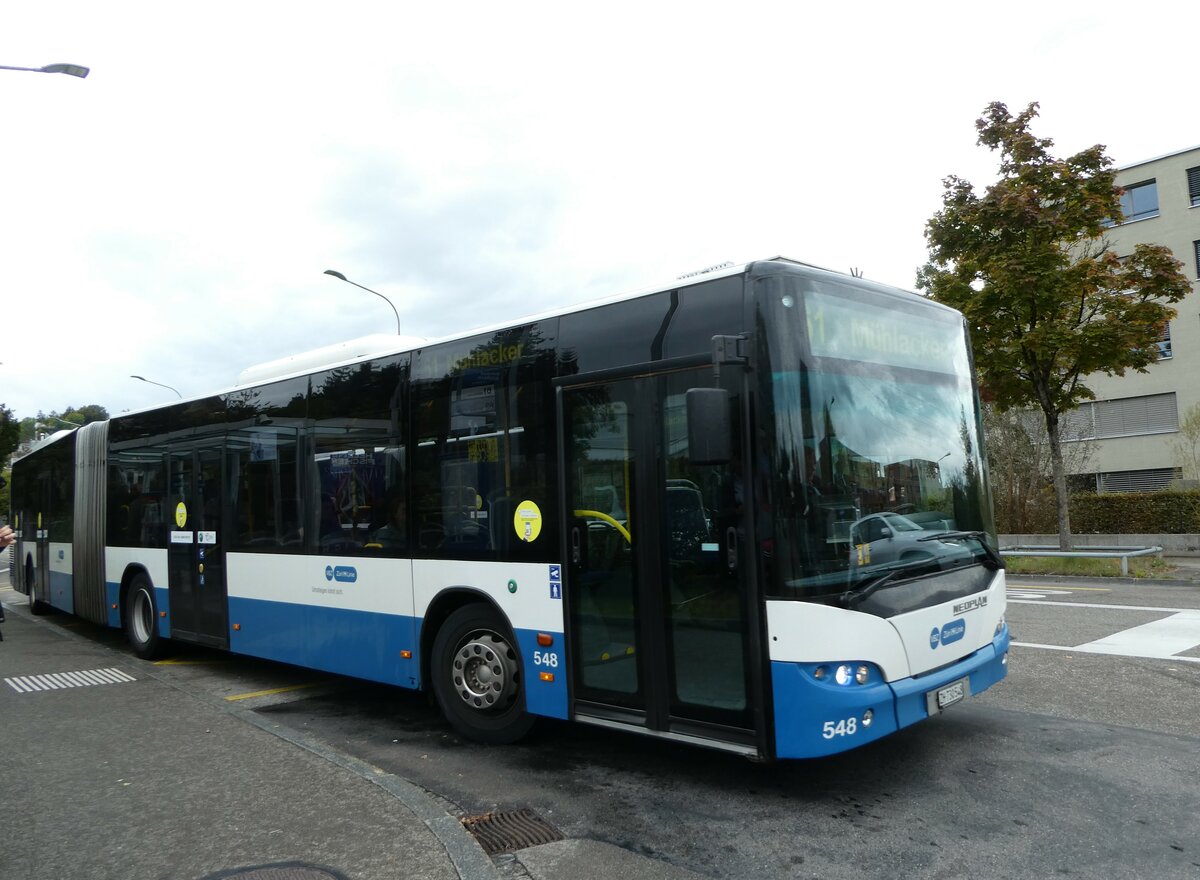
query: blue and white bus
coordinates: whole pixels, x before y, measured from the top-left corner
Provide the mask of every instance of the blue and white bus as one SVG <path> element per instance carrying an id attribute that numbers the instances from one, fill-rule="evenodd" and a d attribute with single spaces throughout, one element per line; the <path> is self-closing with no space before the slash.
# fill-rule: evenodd
<path id="1" fill-rule="evenodd" d="M 1005 576 L 996 543 L 967 331 L 961 314 L 912 294 L 781 258 L 707 272 L 668 286 L 437 341 L 371 336 L 367 350 L 345 348 L 324 366 L 300 357 L 249 371 L 232 389 L 60 432 L 13 465 L 14 580 L 36 614 L 50 607 L 125 631 L 136 655 L 147 659 L 182 641 L 433 693 L 448 722 L 465 737 L 494 744 L 516 741 L 541 717 L 570 720 L 722 749 L 765 760 L 826 755 L 868 743 L 982 692 L 1006 674 Z"/>

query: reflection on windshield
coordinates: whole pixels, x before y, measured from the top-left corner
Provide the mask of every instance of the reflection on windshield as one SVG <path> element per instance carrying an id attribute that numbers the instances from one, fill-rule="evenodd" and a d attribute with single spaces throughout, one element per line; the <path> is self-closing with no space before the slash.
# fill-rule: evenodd
<path id="1" fill-rule="evenodd" d="M 836 357 L 815 357 L 804 347 L 798 310 L 786 304 L 802 302 L 801 296 L 777 296 L 769 332 L 771 369 L 763 397 L 773 402 L 763 421 L 758 476 L 767 491 L 758 517 L 760 547 L 772 591 L 783 596 L 817 596 L 852 587 L 899 567 L 945 569 L 987 557 L 981 539 L 960 534 L 964 531 L 994 532 L 980 446 L 977 412 L 963 330 L 943 312 L 927 316 L 870 309 L 871 300 L 858 303 L 857 323 L 886 325 L 892 352 L 902 350 L 892 339 L 912 326 L 923 347 L 940 334 L 940 364 L 921 371 L 876 347 L 860 346 L 860 360 L 849 360 L 853 341 L 841 343 Z M 814 338 L 818 330 L 810 318 L 806 331 Z"/>

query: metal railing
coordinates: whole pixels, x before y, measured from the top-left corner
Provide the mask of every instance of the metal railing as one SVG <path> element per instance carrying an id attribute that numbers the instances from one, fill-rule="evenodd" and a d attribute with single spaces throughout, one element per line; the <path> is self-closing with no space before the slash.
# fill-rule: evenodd
<path id="1" fill-rule="evenodd" d="M 1119 558 L 1121 562 L 1121 575 L 1128 578 L 1129 572 L 1129 558 L 1152 555 L 1161 556 L 1164 549 L 1160 546 L 1134 548 L 1128 547 L 1100 547 L 1063 551 L 1052 545 L 1023 545 L 1009 549 L 1001 549 L 1000 553 L 1001 557 L 1012 556 L 1075 558 Z"/>

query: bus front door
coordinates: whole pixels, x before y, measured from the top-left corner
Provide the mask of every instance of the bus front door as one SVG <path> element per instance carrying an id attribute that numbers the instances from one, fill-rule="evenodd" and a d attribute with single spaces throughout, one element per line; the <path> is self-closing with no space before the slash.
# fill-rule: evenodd
<path id="1" fill-rule="evenodd" d="M 744 536 L 740 461 L 702 466 L 689 462 L 685 394 L 688 389 L 712 384 L 710 369 L 574 386 L 560 391 L 565 448 L 563 478 L 566 499 L 567 589 L 575 716 L 579 719 L 644 727 L 681 736 L 725 741 L 751 751 L 756 739 L 748 645 L 753 613 L 744 582 L 750 563 L 742 559 Z M 742 377 L 731 370 L 724 378 L 739 408 Z"/>
<path id="2" fill-rule="evenodd" d="M 224 566 L 222 517 L 223 501 L 222 448 L 219 444 L 173 449 L 170 454 L 170 498 L 165 514 L 169 521 L 169 585 L 172 637 L 223 648 L 228 647 L 227 594 Z"/>

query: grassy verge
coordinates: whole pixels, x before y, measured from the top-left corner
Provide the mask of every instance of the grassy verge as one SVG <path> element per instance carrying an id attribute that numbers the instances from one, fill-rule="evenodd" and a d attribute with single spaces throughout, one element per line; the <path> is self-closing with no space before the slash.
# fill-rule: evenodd
<path id="1" fill-rule="evenodd" d="M 1082 576 L 1097 577 L 1121 577 L 1120 559 L 1041 557 L 1004 557 L 1007 571 L 1012 574 Z M 1137 557 L 1129 560 L 1129 576 L 1136 578 L 1167 578 L 1172 576 L 1174 568 L 1163 560 L 1153 557 Z"/>

